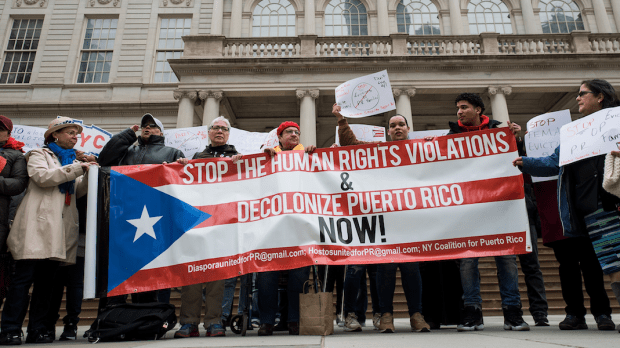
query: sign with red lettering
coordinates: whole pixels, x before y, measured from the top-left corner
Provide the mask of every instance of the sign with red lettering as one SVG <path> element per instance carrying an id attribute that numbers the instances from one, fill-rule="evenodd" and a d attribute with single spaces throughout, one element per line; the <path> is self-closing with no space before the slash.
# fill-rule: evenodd
<path id="1" fill-rule="evenodd" d="M 336 102 L 341 108 L 340 113 L 346 117 L 353 118 L 364 117 L 386 112 L 396 109 L 391 87 L 387 72 L 387 69 L 379 72 L 354 79 L 346 82 L 338 86 L 335 91 Z"/>
<path id="2" fill-rule="evenodd" d="M 560 130 L 562 126 L 571 122 L 570 110 L 565 110 L 548 113 L 534 117 L 527 122 L 527 131 L 524 137 L 526 151 L 528 157 L 545 157 L 551 155 L 560 144 Z M 556 180 L 558 176 L 550 177 L 532 177 L 533 182 Z"/>
<path id="3" fill-rule="evenodd" d="M 83 131 L 78 137 L 78 141 L 74 147 L 76 150 L 80 150 L 86 153 L 86 154 L 99 155 L 99 154 L 104 146 L 111 138 L 112 134 L 105 130 L 94 125 L 88 126 L 83 125 Z"/>
<path id="4" fill-rule="evenodd" d="M 579 119 L 563 126 L 560 131 L 560 157 L 559 162 L 561 166 L 575 162 L 583 159 L 608 153 L 620 149 L 620 107 L 614 107 L 601 110 Z"/>
<path id="5" fill-rule="evenodd" d="M 317 264 L 339 265 L 421 261 L 518 254 L 531 251 L 528 220 L 524 198 L 522 174 L 510 164 L 518 155 L 514 137 L 507 127 L 489 130 L 450 135 L 430 141 L 410 140 L 323 149 L 307 154 L 302 151 L 284 151 L 270 157 L 265 154 L 246 155 L 236 163 L 227 158 L 193 160 L 186 164 L 151 165 L 111 167 L 109 207 L 110 214 L 108 296 L 207 282 L 253 272 L 290 269 Z"/>

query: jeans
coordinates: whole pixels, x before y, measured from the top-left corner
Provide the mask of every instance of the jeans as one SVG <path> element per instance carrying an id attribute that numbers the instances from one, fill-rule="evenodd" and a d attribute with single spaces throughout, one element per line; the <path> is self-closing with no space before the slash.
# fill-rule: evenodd
<path id="1" fill-rule="evenodd" d="M 66 287 L 66 316 L 62 319 L 65 325 L 70 324 L 77 325 L 80 319 L 79 317 L 82 305 L 84 284 L 83 280 L 84 276 L 84 267 L 85 257 L 77 257 L 75 265 L 63 266 L 58 268 L 55 278 L 50 290 L 52 294 L 49 307 L 46 321 L 49 329 L 53 329 L 59 317 L 59 312 L 65 287 Z"/>
<path id="2" fill-rule="evenodd" d="M 360 323 L 365 322 L 366 318 L 366 313 L 368 305 L 368 293 L 366 271 L 370 280 L 370 290 L 372 303 L 373 313 L 380 313 L 379 301 L 377 292 L 376 283 L 377 265 L 348 265 L 347 270 L 346 279 L 344 285 L 344 313 L 345 319 L 349 312 L 355 313 Z"/>
<path id="3" fill-rule="evenodd" d="M 344 282 L 345 274 L 344 275 L 345 266 L 328 266 L 320 265 L 318 267 L 319 279 L 323 282 L 325 281 L 325 291 L 328 292 L 333 293 L 335 284 L 336 290 L 336 316 L 340 315 L 343 307 L 342 298 L 344 286 Z M 327 279 L 325 280 L 325 272 L 327 266 Z"/>
<path id="4" fill-rule="evenodd" d="M 402 284 L 408 306 L 409 316 L 422 311 L 422 283 L 418 263 L 391 263 L 387 264 L 381 264 L 377 265 L 377 275 L 376 277 L 380 310 L 380 314 L 393 313 L 393 299 L 395 290 L 396 276 L 396 269 L 400 267 Z"/>
<path id="5" fill-rule="evenodd" d="M 547 317 L 548 307 L 544 282 L 538 258 L 536 225 L 530 225 L 532 252 L 530 253 L 518 255 L 522 271 L 525 277 L 525 281 L 527 289 L 527 293 L 529 301 L 529 310 L 531 315 L 543 315 Z"/>
<path id="6" fill-rule="evenodd" d="M 34 284 L 30 306 L 28 332 L 38 331 L 43 332 L 47 331 L 46 318 L 50 301 L 51 292 L 48 285 L 53 283 L 56 271 L 61 262 L 44 259 L 40 260 L 26 259 L 28 260 L 17 260 L 15 264 L 15 272 L 4 306 L 2 313 L 1 327 L 3 332 L 8 331 L 20 331 L 24 320 L 24 309 L 28 304 L 30 287 Z"/>
<path id="7" fill-rule="evenodd" d="M 259 294 L 258 304 L 260 320 L 261 324 L 275 324 L 276 313 L 278 309 L 278 287 L 279 271 L 258 273 L 256 284 Z M 303 283 L 308 280 L 310 268 L 308 266 L 296 269 L 289 270 L 289 276 L 287 289 L 288 295 L 288 322 L 299 322 L 299 294 L 303 292 Z"/>
<path id="8" fill-rule="evenodd" d="M 521 308 L 520 294 L 518 287 L 518 272 L 515 255 L 507 255 L 505 256 L 496 256 L 495 260 L 497 268 L 497 274 L 502 302 L 502 307 L 515 306 Z M 478 258 L 466 258 L 460 260 L 460 267 L 461 281 L 463 290 L 464 307 L 471 306 L 481 309 L 482 299 L 480 295 L 480 276 L 478 266 Z"/>
<path id="9" fill-rule="evenodd" d="M 225 280 L 224 297 L 222 303 L 222 322 L 224 322 L 227 318 L 232 317 L 232 310 L 235 290 L 237 282 L 237 277 L 236 277 Z M 239 297 L 238 308 L 238 313 L 242 313 L 245 309 L 248 293 L 248 287 L 251 288 L 253 275 L 251 272 L 250 274 L 242 275 L 241 280 Z M 256 291 L 253 295 L 253 308 L 252 312 L 257 312 L 255 299 L 257 301 L 257 295 Z M 251 318 L 257 317 L 257 315 L 253 315 L 250 313 Z"/>

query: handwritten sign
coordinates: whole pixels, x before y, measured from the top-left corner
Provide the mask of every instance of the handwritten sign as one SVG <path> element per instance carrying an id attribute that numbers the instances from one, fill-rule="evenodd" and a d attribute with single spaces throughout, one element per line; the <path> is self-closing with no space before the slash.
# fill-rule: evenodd
<path id="1" fill-rule="evenodd" d="M 341 108 L 341 114 L 346 117 L 357 118 L 369 116 L 397 109 L 396 108 L 387 72 L 387 69 L 377 73 L 357 78 L 346 82 L 338 86 L 335 91 L 336 98 L 336 102 Z"/>
<path id="2" fill-rule="evenodd" d="M 238 152 L 244 155 L 249 154 L 261 153 L 263 151 L 262 146 L 268 133 L 254 132 L 250 132 L 243 130 L 235 128 L 231 128 L 230 136 L 228 143 L 234 145 Z"/>
<path id="3" fill-rule="evenodd" d="M 203 151 L 209 143 L 208 133 L 209 129 L 209 126 L 201 126 L 195 127 L 173 129 L 164 131 L 165 143 L 166 146 L 170 146 L 182 151 L 186 158 L 192 158 L 195 153 Z"/>
<path id="4" fill-rule="evenodd" d="M 526 151 L 528 157 L 545 157 L 551 155 L 560 143 L 560 130 L 562 126 L 571 122 L 570 110 L 563 110 L 544 114 L 534 117 L 527 122 L 527 132 L 524 137 Z M 557 179 L 557 175 L 552 177 L 532 177 L 532 182 L 537 182 L 548 181 Z"/>
<path id="5" fill-rule="evenodd" d="M 409 132 L 408 134 L 408 138 L 411 139 L 423 139 L 430 136 L 432 137 L 436 137 L 448 135 L 449 129 L 442 129 L 440 130 L 431 130 L 419 131 Z"/>
<path id="6" fill-rule="evenodd" d="M 269 148 L 273 148 L 279 144 L 279 140 L 277 134 L 277 128 L 275 128 L 268 133 L 264 139 L 261 149 Z"/>
<path id="7" fill-rule="evenodd" d="M 607 108 L 583 117 L 575 121 L 561 127 L 560 134 L 560 166 L 572 163 L 587 158 L 608 153 L 613 150 L 618 150 L 620 146 L 620 107 Z"/>
<path id="8" fill-rule="evenodd" d="M 383 127 L 370 125 L 356 124 L 351 124 L 349 126 L 355 135 L 358 140 L 362 141 L 381 142 L 385 142 L 386 140 L 385 128 Z M 336 128 L 335 143 L 340 145 L 339 140 L 338 131 L 339 127 L 337 126 Z"/>
<path id="9" fill-rule="evenodd" d="M 89 126 L 83 126 L 83 131 L 78 137 L 78 141 L 74 148 L 77 150 L 81 150 L 87 154 L 98 155 L 101 151 L 105 144 L 111 139 L 112 135 L 111 133 L 94 125 Z"/>
<path id="10" fill-rule="evenodd" d="M 14 125 L 13 132 L 12 130 L 11 136 L 17 140 L 22 142 L 26 145 L 22 148 L 27 152 L 34 149 L 43 147 L 44 143 L 44 134 L 47 129 L 38 127 L 27 126 L 19 125 Z"/>

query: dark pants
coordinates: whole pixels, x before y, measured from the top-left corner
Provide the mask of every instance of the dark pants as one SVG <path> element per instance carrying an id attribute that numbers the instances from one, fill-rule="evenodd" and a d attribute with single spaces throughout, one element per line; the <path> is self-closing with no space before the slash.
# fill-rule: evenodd
<path id="1" fill-rule="evenodd" d="M 366 321 L 366 313 L 368 305 L 368 293 L 366 272 L 370 279 L 370 289 L 373 313 L 380 313 L 379 301 L 379 297 L 377 293 L 376 276 L 377 265 L 348 265 L 344 287 L 344 312 L 345 318 L 351 312 L 355 313 L 360 323 Z"/>
<path id="2" fill-rule="evenodd" d="M 258 274 L 256 283 L 259 294 L 258 303 L 260 320 L 261 324 L 274 324 L 278 307 L 278 287 L 279 271 L 273 271 L 269 272 L 263 272 Z M 303 267 L 301 268 L 289 270 L 289 275 L 287 288 L 288 298 L 288 309 L 287 322 L 299 322 L 299 295 L 303 290 L 303 284 L 309 277 L 310 267 Z"/>
<path id="3" fill-rule="evenodd" d="M 50 330 L 54 328 L 58 319 L 64 290 L 66 286 L 66 316 L 62 319 L 65 325 L 70 324 L 77 325 L 81 311 L 84 283 L 83 284 L 84 270 L 84 257 L 76 257 L 76 264 L 72 265 L 59 267 L 56 273 L 53 285 L 51 287 L 51 298 L 46 321 L 47 325 Z"/>
<path id="4" fill-rule="evenodd" d="M 400 267 L 402 284 L 408 306 L 409 316 L 422 311 L 422 282 L 418 263 L 390 263 L 388 264 L 379 264 L 377 267 L 377 285 L 379 300 L 381 314 L 389 313 L 393 313 L 393 299 L 395 290 L 396 276 L 396 269 Z"/>
<path id="5" fill-rule="evenodd" d="M 525 281 L 527 289 L 527 293 L 529 301 L 529 311 L 532 316 L 539 315 L 547 316 L 548 307 L 544 282 L 538 258 L 537 237 L 536 226 L 530 225 L 532 252 L 530 253 L 518 255 L 522 271 L 525 277 Z"/>
<path id="6" fill-rule="evenodd" d="M 325 278 L 325 266 L 321 265 L 322 266 L 318 266 L 319 279 L 323 282 L 325 280 L 325 291 L 333 293 L 335 285 L 336 289 L 336 297 L 337 301 L 336 306 L 336 315 L 339 315 L 341 313 L 343 302 L 342 304 L 343 298 L 342 299 L 343 292 L 345 275 L 344 271 L 346 266 L 328 266 L 327 277 L 327 281 Z"/>
<path id="7" fill-rule="evenodd" d="M 582 287 L 582 275 L 586 290 L 590 298 L 591 313 L 596 317 L 603 314 L 610 315 L 611 313 L 610 302 L 604 287 L 604 281 L 603 272 L 597 258 L 591 243 L 588 237 L 577 237 L 558 241 L 548 244 L 553 248 L 556 258 L 560 265 L 559 270 L 562 294 L 563 298 L 567 305 L 565 309 L 566 313 L 572 315 L 581 317 L 585 316 L 586 312 Z"/>
<path id="8" fill-rule="evenodd" d="M 158 302 L 158 291 L 156 290 L 144 292 L 131 294 L 132 303 L 149 303 Z M 101 298 L 99 302 L 98 312 L 101 313 L 107 306 L 117 304 L 123 304 L 127 302 L 128 295 L 119 295 L 105 298 Z"/>
<path id="9" fill-rule="evenodd" d="M 59 265 L 58 261 L 45 260 L 17 260 L 15 266 L 15 273 L 7 296 L 2 314 L 2 318 L 1 325 L 2 331 L 20 331 L 23 323 L 23 310 L 28 304 L 30 286 L 34 284 L 30 306 L 28 332 L 37 331 L 46 332 L 46 318 L 49 306 L 51 293 L 48 286 L 53 283 L 56 271 Z"/>

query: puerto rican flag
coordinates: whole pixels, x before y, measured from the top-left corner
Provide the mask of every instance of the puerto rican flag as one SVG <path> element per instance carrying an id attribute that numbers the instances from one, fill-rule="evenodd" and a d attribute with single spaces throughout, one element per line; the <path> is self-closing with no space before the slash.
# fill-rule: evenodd
<path id="1" fill-rule="evenodd" d="M 109 247 L 106 290 L 108 296 L 207 282 L 253 272 L 289 269 L 318 264 L 332 265 L 422 261 L 525 253 L 531 250 L 522 174 L 510 164 L 518 155 L 514 138 L 507 128 L 440 137 L 433 141 L 411 140 L 317 150 L 309 155 L 299 151 L 282 152 L 271 158 L 263 154 L 247 155 L 237 164 L 226 158 L 194 160 L 188 164 L 142 165 L 111 168 L 109 190 Z"/>

